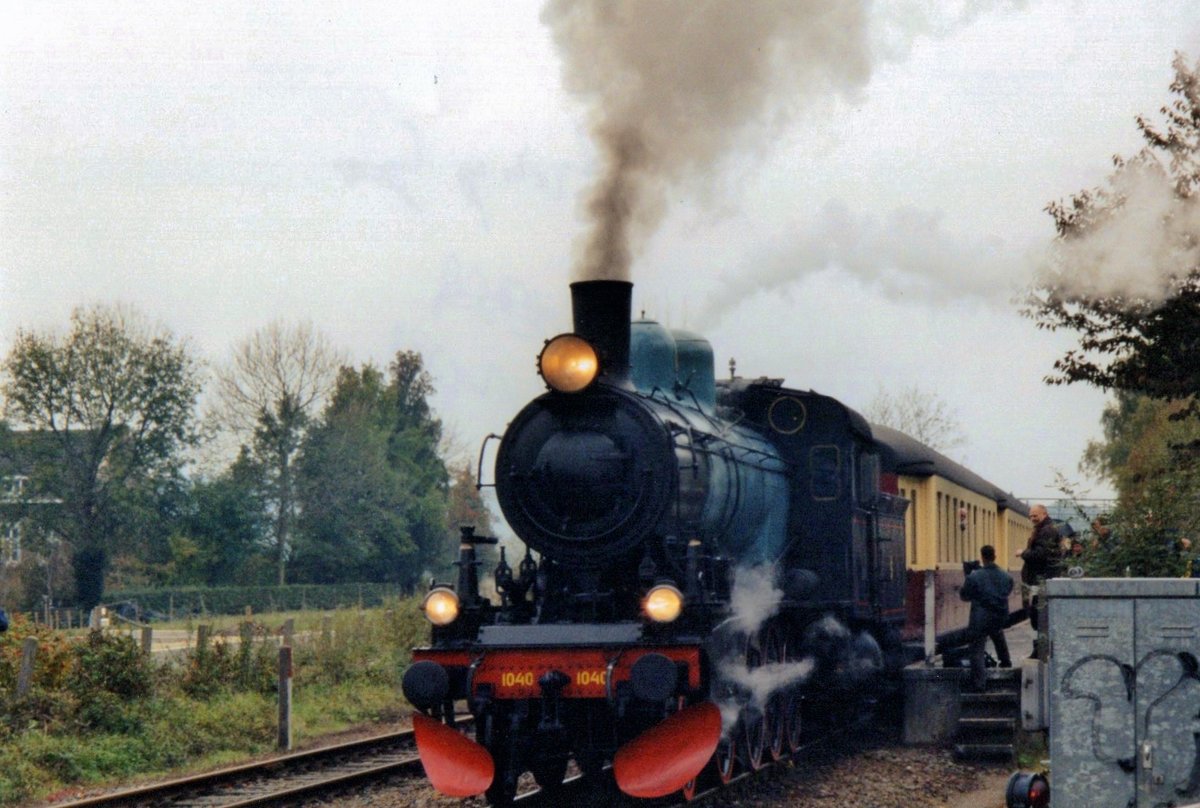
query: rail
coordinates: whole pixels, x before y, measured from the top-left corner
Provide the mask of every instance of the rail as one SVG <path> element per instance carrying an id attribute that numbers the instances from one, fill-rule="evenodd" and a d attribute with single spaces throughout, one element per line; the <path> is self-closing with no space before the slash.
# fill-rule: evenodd
<path id="1" fill-rule="evenodd" d="M 57 804 L 54 808 L 134 808 L 145 807 L 168 808 L 199 804 L 223 808 L 294 804 L 348 788 L 397 777 L 414 778 L 423 775 L 411 729 L 294 753 L 157 783 Z M 712 783 L 703 783 L 690 799 L 656 803 L 662 808 L 674 808 L 688 804 L 700 804 L 716 797 L 731 786 L 754 777 L 773 766 L 787 765 L 792 759 L 846 737 L 873 722 L 874 714 L 863 714 L 851 722 L 834 722 L 829 730 L 812 735 L 792 753 L 781 755 L 777 761 L 766 761 L 758 770 L 740 772 L 727 783 L 716 782 L 715 774 L 705 769 Z M 559 788 L 526 790 L 516 795 L 512 803 L 520 808 L 542 808 L 574 804 L 585 789 L 595 786 L 580 775 L 572 775 Z M 606 777 L 602 786 L 615 791 L 615 785 Z M 469 716 L 459 726 L 469 725 Z"/>
<path id="2" fill-rule="evenodd" d="M 415 777 L 422 771 L 411 729 L 285 755 L 217 770 L 59 804 L 54 808 L 110 808 L 114 806 L 182 806 L 202 799 L 205 805 L 225 807 L 291 803 L 297 799 L 398 775 Z"/>

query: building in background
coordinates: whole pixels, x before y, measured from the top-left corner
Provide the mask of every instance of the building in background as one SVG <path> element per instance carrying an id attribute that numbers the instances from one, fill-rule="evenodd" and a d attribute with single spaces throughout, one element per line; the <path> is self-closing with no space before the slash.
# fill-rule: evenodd
<path id="1" fill-rule="evenodd" d="M 52 433 L 32 430 L 13 430 L 0 423 L 0 600 L 11 606 L 18 602 L 39 601 L 44 597 L 53 601 L 56 588 L 55 579 L 63 562 L 62 540 L 43 529 L 37 515 L 42 508 L 62 508 L 63 500 L 52 492 L 38 489 L 38 469 L 60 457 L 61 448 Z"/>

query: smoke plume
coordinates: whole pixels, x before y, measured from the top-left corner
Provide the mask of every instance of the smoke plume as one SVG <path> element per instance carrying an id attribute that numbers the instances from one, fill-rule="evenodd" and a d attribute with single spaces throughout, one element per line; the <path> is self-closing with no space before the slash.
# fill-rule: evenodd
<path id="1" fill-rule="evenodd" d="M 601 171 L 585 206 L 592 223 L 578 275 L 590 279 L 627 279 L 634 248 L 662 220 L 668 188 L 686 178 L 701 178 L 758 122 L 773 131 L 811 94 L 850 93 L 864 85 L 871 74 L 866 0 L 807 0 L 733 3 L 711 0 L 664 2 L 550 0 L 542 16 L 563 56 L 566 88 L 589 104 L 591 132 L 600 150 Z"/>
<path id="2" fill-rule="evenodd" d="M 827 203 L 808 223 L 799 222 L 772 242 L 769 254 L 756 256 L 725 277 L 699 313 L 692 327 L 705 331 L 716 327 L 724 315 L 752 296 L 772 292 L 820 271 L 835 269 L 849 273 L 891 297 L 935 302 L 960 301 L 966 297 L 1006 307 L 1021 284 L 1027 280 L 1031 259 L 998 239 L 971 240 L 946 229 L 940 213 L 911 208 L 896 209 L 885 217 L 856 213 L 839 200 Z"/>
<path id="3" fill-rule="evenodd" d="M 922 0 L 898 0 L 877 11 L 869 0 L 747 0 L 735 3 L 724 0 L 550 0 L 541 15 L 563 57 L 565 86 L 589 107 L 591 133 L 599 148 L 601 168 L 585 204 L 590 224 L 577 274 L 579 279 L 629 279 L 630 264 L 638 247 L 660 222 L 667 208 L 667 191 L 690 179 L 703 185 L 722 158 L 735 149 L 767 149 L 783 126 L 814 98 L 852 97 L 867 84 L 878 61 L 905 58 L 916 36 L 946 36 L 1003 0 L 966 0 L 937 8 Z"/>
<path id="4" fill-rule="evenodd" d="M 1175 292 L 1173 282 L 1200 267 L 1200 205 L 1195 197 L 1181 197 L 1171 179 L 1154 164 L 1128 162 L 1111 177 L 1102 213 L 1079 234 L 1055 241 L 1038 274 L 1037 284 L 1054 289 L 1066 299 L 1122 298 L 1131 301 L 1161 301 Z"/>

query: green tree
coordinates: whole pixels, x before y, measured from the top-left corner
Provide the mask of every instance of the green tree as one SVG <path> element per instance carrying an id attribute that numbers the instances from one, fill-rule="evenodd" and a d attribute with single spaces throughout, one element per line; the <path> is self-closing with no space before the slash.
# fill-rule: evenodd
<path id="1" fill-rule="evenodd" d="M 369 365 L 358 371 L 345 367 L 339 372 L 337 384 L 321 419 L 308 434 L 298 465 L 299 495 L 302 504 L 294 572 L 297 579 L 318 582 L 349 580 L 377 580 L 416 555 L 403 514 L 402 480 L 387 458 L 388 420 L 385 383 L 381 371 Z M 377 555 L 392 559 L 390 565 L 372 564 Z"/>
<path id="2" fill-rule="evenodd" d="M 1058 233 L 1050 264 L 1034 284 L 1023 311 L 1043 329 L 1077 331 L 1080 343 L 1056 361 L 1049 383 L 1087 382 L 1106 389 L 1144 394 L 1164 400 L 1191 400 L 1200 389 L 1200 214 L 1195 193 L 1200 186 L 1200 62 L 1190 66 L 1181 53 L 1173 61 L 1175 77 L 1169 89 L 1175 99 L 1161 109 L 1165 123 L 1157 126 L 1140 116 L 1136 123 L 1147 145 L 1131 158 L 1113 157 L 1115 169 L 1105 186 L 1081 191 L 1066 201 L 1052 202 L 1047 207 Z"/>
<path id="3" fill-rule="evenodd" d="M 450 470 L 450 486 L 448 492 L 446 524 L 447 530 L 446 540 L 439 564 L 433 569 L 443 578 L 447 576 L 457 558 L 461 536 L 460 527 L 473 526 L 477 535 L 494 536 L 491 514 L 485 504 L 478 488 L 475 471 L 468 460 L 453 464 Z M 477 548 L 478 559 L 484 563 L 481 571 L 486 572 L 498 559 L 498 550 L 482 545 Z"/>
<path id="4" fill-rule="evenodd" d="M 388 446 L 389 463 L 402 470 L 408 501 L 406 513 L 412 539 L 417 549 L 416 564 L 408 570 L 403 583 L 414 586 L 422 574 L 434 568 L 441 556 L 445 531 L 447 491 L 449 479 L 448 471 L 438 449 L 443 437 L 443 423 L 433 415 L 429 400 L 435 391 L 432 376 L 425 370 L 421 354 L 414 351 L 399 351 L 389 367 L 392 417 Z"/>
<path id="5" fill-rule="evenodd" d="M 1200 418 L 1189 414 L 1187 404 L 1122 393 L 1103 413 L 1104 440 L 1089 444 L 1082 467 L 1111 482 L 1118 493 L 1118 502 L 1108 521 L 1117 540 L 1100 542 L 1089 550 L 1086 567 L 1092 575 L 1123 575 L 1126 570 L 1137 576 L 1176 576 L 1183 573 L 1190 552 L 1184 551 L 1182 539 L 1193 539 L 1200 524 L 1200 503 L 1194 493 L 1200 489 L 1200 464 L 1196 463 L 1200 440 Z"/>
<path id="6" fill-rule="evenodd" d="M 1055 362 L 1050 384 L 1086 382 L 1118 393 L 1117 402 L 1104 414 L 1105 442 L 1090 447 L 1084 464 L 1111 480 L 1120 494 L 1113 525 L 1120 540 L 1103 547 L 1096 564 L 1108 573 L 1177 574 L 1181 562 L 1177 539 L 1191 534 L 1196 525 L 1195 493 L 1200 482 L 1195 436 L 1200 374 L 1200 181 L 1200 62 L 1190 65 L 1182 54 L 1175 54 L 1170 102 L 1161 108 L 1162 122 L 1155 123 L 1140 115 L 1136 122 L 1146 145 L 1129 159 L 1117 155 L 1106 184 L 1047 205 L 1058 233 L 1049 264 L 1033 287 L 1023 310 L 1040 328 L 1078 332 L 1079 344 Z"/>
<path id="7" fill-rule="evenodd" d="M 399 352 L 387 376 L 369 364 L 358 370 L 343 367 L 321 420 L 309 431 L 298 466 L 301 509 L 294 571 L 298 577 L 321 582 L 344 580 L 391 581 L 412 587 L 441 554 L 445 523 L 447 471 L 436 450 L 442 429 L 427 403 L 433 384 L 417 352 Z"/>
<path id="8" fill-rule="evenodd" d="M 278 584 L 285 584 L 296 512 L 295 462 L 313 416 L 333 386 L 342 355 L 307 322 L 290 327 L 277 322 L 260 329 L 235 346 L 230 362 L 218 371 L 219 420 L 241 438 L 262 471 L 260 496 L 272 519 L 271 535 L 274 547 Z"/>
<path id="9" fill-rule="evenodd" d="M 177 583 L 210 585 L 247 585 L 268 583 L 272 580 L 270 559 L 263 553 L 268 547 L 268 525 L 264 507 L 260 497 L 260 470 L 246 451 L 224 474 L 210 480 L 195 480 L 189 488 L 186 507 L 171 538 L 172 559 L 174 563 L 173 580 Z"/>
<path id="10" fill-rule="evenodd" d="M 49 532 L 64 538 L 73 548 L 77 598 L 89 608 L 100 601 L 111 551 L 122 536 L 135 544 L 139 538 L 121 527 L 130 523 L 130 512 L 141 509 L 178 478 L 182 450 L 195 442 L 194 409 L 199 387 L 197 364 L 185 347 L 164 329 L 151 327 L 130 309 L 99 307 L 75 310 L 66 336 L 20 329 L 2 367 L 6 414 L 17 426 L 49 436 L 52 453 L 42 454 L 34 472 L 30 495 L 61 500 L 61 507 L 40 507 L 29 513 Z"/>

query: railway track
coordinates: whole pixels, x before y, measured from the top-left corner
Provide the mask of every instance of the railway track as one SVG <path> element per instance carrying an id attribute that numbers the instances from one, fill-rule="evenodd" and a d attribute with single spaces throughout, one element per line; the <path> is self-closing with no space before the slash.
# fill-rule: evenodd
<path id="1" fill-rule="evenodd" d="M 818 749 L 828 749 L 831 744 L 837 744 L 854 737 L 857 732 L 875 724 L 880 718 L 873 710 L 841 722 L 831 722 L 828 729 L 817 732 L 805 739 L 793 752 L 784 754 L 776 761 L 767 761 L 757 770 L 743 769 L 726 782 L 721 782 L 710 763 L 699 779 L 698 787 L 690 801 L 679 795 L 650 801 L 638 801 L 623 795 L 608 777 L 601 785 L 600 793 L 587 793 L 589 786 L 581 776 L 570 778 L 556 792 L 531 791 L 519 794 L 514 801 L 515 808 L 560 808 L 565 805 L 580 808 L 625 808 L 629 806 L 652 806 L 656 808 L 682 808 L 689 805 L 698 808 L 722 795 L 728 795 L 729 789 L 739 784 L 748 782 L 775 766 L 786 765 L 788 761 Z"/>
<path id="2" fill-rule="evenodd" d="M 293 805 L 341 790 L 397 778 L 424 777 L 410 729 L 190 776 L 64 803 L 54 803 L 54 808 L 222 808 L 248 808 L 252 806 Z M 612 808 L 630 803 L 608 779 L 602 786 L 602 795 L 584 793 L 591 785 L 581 776 L 573 776 L 552 792 L 535 789 L 518 794 L 513 803 L 520 808 L 543 808 L 566 805 L 603 805 Z M 866 719 L 845 724 L 807 739 L 795 752 L 754 771 L 744 770 L 726 783 L 721 783 L 710 770 L 691 801 L 663 799 L 653 802 L 659 808 L 675 808 L 686 805 L 700 805 L 733 786 L 794 757 L 847 736 L 868 723 Z"/>
<path id="3" fill-rule="evenodd" d="M 423 775 L 411 729 L 292 754 L 65 803 L 56 803 L 54 808 L 97 808 L 154 806 L 158 808 L 243 808 L 254 806 L 290 804 L 328 792 L 394 777 L 415 777 Z"/>

